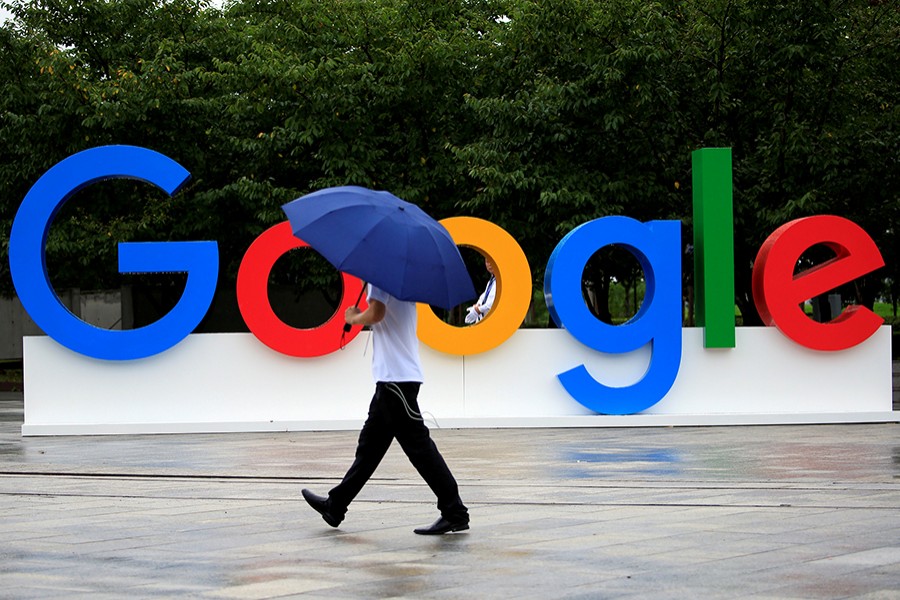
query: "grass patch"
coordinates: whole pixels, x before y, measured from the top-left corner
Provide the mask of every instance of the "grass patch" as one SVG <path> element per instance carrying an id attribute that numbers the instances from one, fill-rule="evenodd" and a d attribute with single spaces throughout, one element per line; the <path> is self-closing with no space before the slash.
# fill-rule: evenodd
<path id="1" fill-rule="evenodd" d="M 876 302 L 874 306 L 874 312 L 881 317 L 890 323 L 897 323 L 898 317 L 894 312 L 892 304 L 886 303 Z"/>

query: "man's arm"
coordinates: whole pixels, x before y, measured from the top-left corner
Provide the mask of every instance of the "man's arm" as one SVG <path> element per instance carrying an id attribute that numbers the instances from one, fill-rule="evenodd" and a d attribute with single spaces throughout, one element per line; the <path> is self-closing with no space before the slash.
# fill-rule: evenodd
<path id="1" fill-rule="evenodd" d="M 345 315 L 345 322 L 351 325 L 362 325 L 364 326 L 373 325 L 383 320 L 386 312 L 386 307 L 384 303 L 376 300 L 368 300 L 368 306 L 365 311 L 361 311 L 358 307 L 354 306 L 347 308 Z"/>

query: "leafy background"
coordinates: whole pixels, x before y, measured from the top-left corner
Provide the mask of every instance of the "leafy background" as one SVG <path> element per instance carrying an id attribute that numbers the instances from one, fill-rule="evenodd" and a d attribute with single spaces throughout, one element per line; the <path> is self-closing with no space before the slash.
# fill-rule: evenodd
<path id="1" fill-rule="evenodd" d="M 539 291 L 549 252 L 573 226 L 604 215 L 623 214 L 642 220 L 679 218 L 684 224 L 685 294 L 691 291 L 691 151 L 703 147 L 731 147 L 734 155 L 736 305 L 742 324 L 760 323 L 750 293 L 750 272 L 759 245 L 780 224 L 799 217 L 827 213 L 847 217 L 862 226 L 879 245 L 888 266 L 841 289 L 844 300 L 873 306 L 880 298 L 895 312 L 898 295 L 898 214 L 900 210 L 900 3 L 890 1 L 720 0 L 672 1 L 593 0 L 241 0 L 218 5 L 196 0 L 17 0 L 0 4 L 11 16 L 0 28 L 0 294 L 13 294 L 7 259 L 9 230 L 19 203 L 35 180 L 55 163 L 80 150 L 106 144 L 136 144 L 167 154 L 193 173 L 190 185 L 173 199 L 137 183 L 108 182 L 80 191 L 55 219 L 47 248 L 47 265 L 56 288 L 106 289 L 126 281 L 115 270 L 116 241 L 217 239 L 222 260 L 217 305 L 233 308 L 233 286 L 241 257 L 256 235 L 283 219 L 280 204 L 325 186 L 352 184 L 389 190 L 441 218 L 466 214 L 488 219 L 507 229 L 527 252 Z M 598 315 L 611 320 L 609 294 L 638 293 L 642 276 L 632 256 L 611 250 L 599 253 L 585 271 L 585 291 Z M 334 273 L 313 257 L 297 256 L 277 270 L 278 282 L 301 291 L 335 287 Z M 155 288 L 163 306 L 180 294 L 181 280 L 173 276 L 136 283 Z M 805 260 L 811 264 L 828 257 L 815 248 Z"/>

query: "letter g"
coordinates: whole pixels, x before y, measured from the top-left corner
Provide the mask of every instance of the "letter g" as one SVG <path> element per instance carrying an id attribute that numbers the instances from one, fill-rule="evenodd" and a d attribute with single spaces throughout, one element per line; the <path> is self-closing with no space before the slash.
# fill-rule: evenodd
<path id="1" fill-rule="evenodd" d="M 575 400 L 598 413 L 616 415 L 634 414 L 650 408 L 664 397 L 675 381 L 681 363 L 682 347 L 680 222 L 676 221 L 654 221 L 644 224 L 628 217 L 608 216 L 577 226 L 560 242 L 549 259 L 545 274 L 545 296 L 551 316 L 557 324 L 564 327 L 581 343 L 597 351 L 616 354 L 634 351 L 648 343 L 652 343 L 652 355 L 649 367 L 641 380 L 627 387 L 613 387 L 605 385 L 594 379 L 583 364 L 557 375 L 558 379 Z M 580 288 L 585 264 L 597 250 L 610 244 L 617 244 L 631 252 L 638 260 L 644 272 L 646 288 L 645 298 L 638 313 L 625 324 L 617 326 L 606 324 L 592 315 L 586 305 Z"/>
<path id="2" fill-rule="evenodd" d="M 119 243 L 119 272 L 187 272 L 188 276 L 183 296 L 171 311 L 155 323 L 137 329 L 120 331 L 104 330 L 80 320 L 63 305 L 53 289 L 46 270 L 45 250 L 49 229 L 54 217 L 67 200 L 84 187 L 102 180 L 119 178 L 134 179 L 153 184 L 172 196 L 187 180 L 190 174 L 172 159 L 151 150 L 129 146 L 104 146 L 83 151 L 69 157 L 49 169 L 34 185 L 23 200 L 13 223 L 9 244 L 10 269 L 14 286 L 25 309 L 40 328 L 59 343 L 74 351 L 91 357 L 110 360 L 123 360 L 143 358 L 165 351 L 186 337 L 199 323 L 208 310 L 216 288 L 218 269 L 218 251 L 216 241 Z"/>

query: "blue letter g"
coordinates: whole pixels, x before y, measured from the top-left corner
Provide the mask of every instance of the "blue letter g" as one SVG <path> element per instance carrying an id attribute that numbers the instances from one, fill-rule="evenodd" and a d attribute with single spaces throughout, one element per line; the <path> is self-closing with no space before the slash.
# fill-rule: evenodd
<path id="1" fill-rule="evenodd" d="M 649 343 L 653 344 L 649 368 L 641 380 L 628 387 L 611 387 L 596 381 L 582 364 L 559 374 L 558 378 L 569 394 L 581 404 L 599 413 L 620 415 L 637 413 L 651 407 L 664 397 L 674 382 L 680 366 L 682 350 L 681 266 L 680 221 L 655 221 L 644 224 L 628 217 L 611 216 L 588 222 L 577 227 L 561 240 L 548 261 L 544 283 L 545 296 L 551 316 L 559 326 L 564 327 L 581 343 L 597 351 L 616 354 L 634 351 Z M 585 265 L 596 251 L 610 244 L 617 244 L 629 250 L 638 260 L 644 272 L 646 287 L 644 300 L 638 313 L 625 324 L 618 326 L 609 325 L 596 318 L 589 310 L 582 295 L 581 284 Z"/>
<path id="2" fill-rule="evenodd" d="M 76 352 L 99 359 L 120 360 L 143 358 L 165 351 L 183 339 L 195 328 L 206 313 L 214 295 L 218 271 L 218 251 L 216 242 L 119 243 L 119 272 L 156 272 L 171 271 L 188 272 L 187 283 L 181 299 L 169 313 L 156 322 L 138 329 L 119 331 L 104 330 L 80 320 L 63 305 L 53 289 L 46 270 L 45 245 L 52 220 L 64 203 L 79 190 L 97 181 L 118 178 L 134 179 L 153 184 L 172 196 L 186 181 L 190 174 L 172 159 L 151 150 L 129 146 L 107 146 L 87 150 L 68 157 L 48 170 L 34 185 L 24 199 L 13 222 L 9 245 L 10 268 L 14 287 L 25 309 L 40 328 L 59 343 Z"/>

